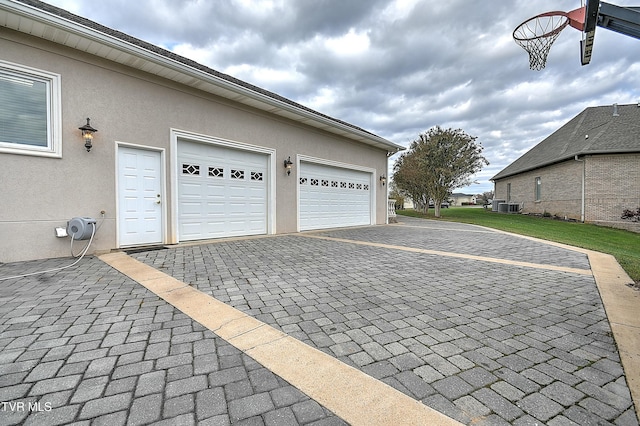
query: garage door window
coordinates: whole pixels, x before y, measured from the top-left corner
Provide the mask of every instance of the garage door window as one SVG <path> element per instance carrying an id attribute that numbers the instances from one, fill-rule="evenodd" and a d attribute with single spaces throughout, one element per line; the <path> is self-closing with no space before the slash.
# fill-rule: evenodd
<path id="1" fill-rule="evenodd" d="M 209 167 L 209 175 L 210 177 L 219 178 L 223 178 L 224 174 L 224 168 L 216 167 Z"/>
<path id="2" fill-rule="evenodd" d="M 301 177 L 299 180 L 300 185 L 320 186 L 325 187 L 337 188 L 354 190 L 367 191 L 369 190 L 369 185 L 360 183 L 331 181 L 327 179 L 321 179 Z M 260 180 L 262 179 L 254 179 L 254 172 L 252 172 L 252 180 Z"/>
<path id="3" fill-rule="evenodd" d="M 200 166 L 198 165 L 182 163 L 182 173 L 188 175 L 200 175 Z"/>

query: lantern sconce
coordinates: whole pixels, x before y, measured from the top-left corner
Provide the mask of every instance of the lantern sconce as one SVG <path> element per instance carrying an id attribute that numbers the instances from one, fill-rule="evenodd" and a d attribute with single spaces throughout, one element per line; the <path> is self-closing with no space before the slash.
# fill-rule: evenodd
<path id="1" fill-rule="evenodd" d="M 381 183 L 382 186 L 385 186 L 386 182 L 386 178 L 385 175 L 381 175 L 379 179 Z"/>
<path id="2" fill-rule="evenodd" d="M 92 149 L 92 144 L 93 134 L 98 131 L 97 129 L 93 128 L 90 124 L 90 118 L 87 118 L 87 123 L 81 127 L 79 127 L 79 130 L 81 130 L 83 139 L 85 143 L 85 147 L 88 153 Z"/>
<path id="3" fill-rule="evenodd" d="M 290 175 L 293 163 L 292 162 L 290 156 L 285 160 L 284 161 L 284 168 L 286 169 L 287 175 Z"/>

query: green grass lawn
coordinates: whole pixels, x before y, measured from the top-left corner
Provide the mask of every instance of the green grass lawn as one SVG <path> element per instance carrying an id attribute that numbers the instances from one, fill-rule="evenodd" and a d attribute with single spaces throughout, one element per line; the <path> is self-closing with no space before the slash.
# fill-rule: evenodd
<path id="1" fill-rule="evenodd" d="M 460 207 L 454 207 L 447 209 L 441 209 L 441 219 L 436 219 L 432 209 L 427 215 L 411 210 L 397 211 L 400 215 L 474 224 L 519 234 L 562 243 L 613 255 L 629 275 L 636 283 L 640 282 L 640 234 L 622 230 L 574 222 L 570 222 L 517 214 L 499 214 L 482 208 Z"/>

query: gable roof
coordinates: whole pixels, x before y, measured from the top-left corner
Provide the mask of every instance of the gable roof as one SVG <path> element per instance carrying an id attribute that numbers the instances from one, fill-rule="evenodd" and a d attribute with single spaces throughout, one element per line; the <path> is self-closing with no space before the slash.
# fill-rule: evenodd
<path id="1" fill-rule="evenodd" d="M 362 143 L 395 153 L 405 148 L 354 125 L 321 113 L 274 93 L 215 70 L 172 52 L 62 9 L 37 0 L 0 0 L 0 26 L 5 27 L 66 46 L 171 80 L 207 92 L 310 126 Z"/>
<path id="2" fill-rule="evenodd" d="M 640 152 L 640 104 L 630 104 L 628 105 L 614 105 L 587 108 L 559 129 L 490 179 L 493 181 L 567 160 L 585 155 Z"/>

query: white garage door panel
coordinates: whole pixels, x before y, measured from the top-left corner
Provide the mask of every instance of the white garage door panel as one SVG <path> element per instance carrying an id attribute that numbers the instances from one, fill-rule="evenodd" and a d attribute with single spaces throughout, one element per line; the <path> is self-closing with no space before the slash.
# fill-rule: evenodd
<path id="1" fill-rule="evenodd" d="M 178 217 L 179 237 L 180 241 L 247 235 L 267 234 L 267 185 L 268 155 L 232 149 L 221 146 L 178 141 Z"/>
<path id="2" fill-rule="evenodd" d="M 299 195 L 300 230 L 305 230 L 364 225 L 371 225 L 371 174 L 367 172 L 312 163 L 302 162 L 300 166 Z"/>

